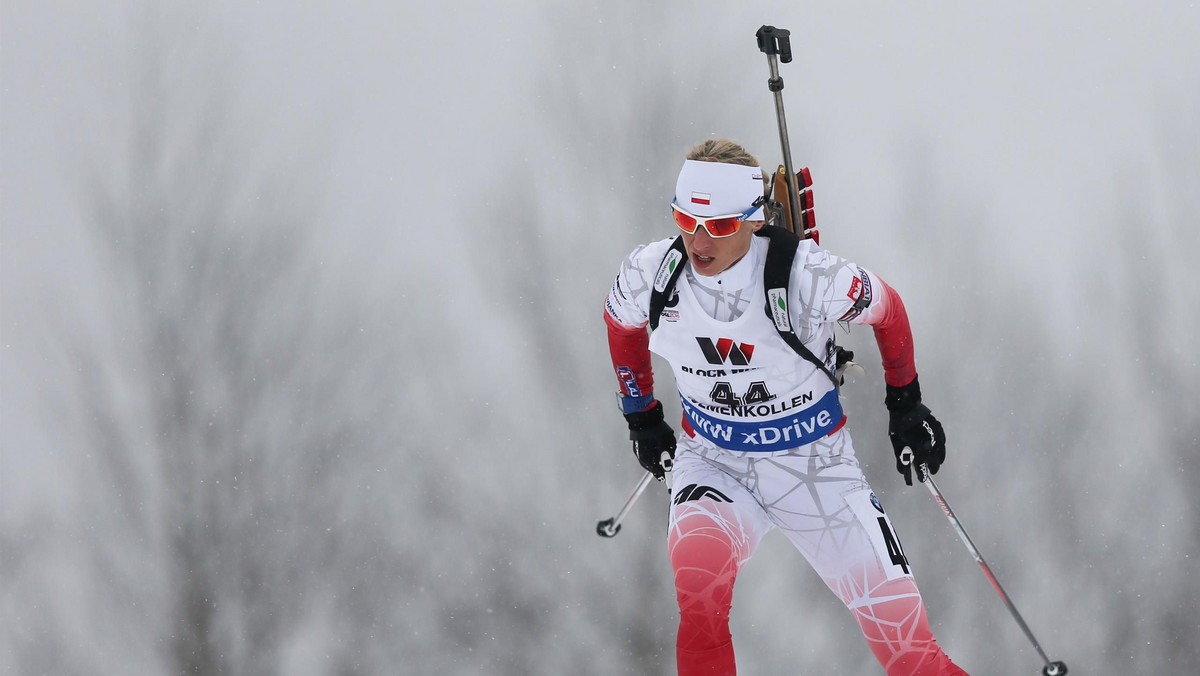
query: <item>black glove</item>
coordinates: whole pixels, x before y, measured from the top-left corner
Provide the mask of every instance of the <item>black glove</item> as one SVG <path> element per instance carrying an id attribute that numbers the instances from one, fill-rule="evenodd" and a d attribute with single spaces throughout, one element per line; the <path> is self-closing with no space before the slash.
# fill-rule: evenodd
<path id="1" fill-rule="evenodd" d="M 654 475 L 659 481 L 663 481 L 665 470 L 670 468 L 670 461 L 666 462 L 666 469 L 662 458 L 662 452 L 668 453 L 671 460 L 675 457 L 676 439 L 674 431 L 664 420 L 663 408 L 660 401 L 655 400 L 651 407 L 643 411 L 625 414 L 630 431 L 630 438 L 633 443 L 633 450 L 641 466 Z"/>
<path id="2" fill-rule="evenodd" d="M 845 349 L 840 346 L 835 346 L 835 363 L 834 372 L 837 378 L 839 386 L 845 385 L 845 373 L 846 365 L 852 363 L 854 356 L 853 351 Z"/>
<path id="3" fill-rule="evenodd" d="M 889 425 L 888 432 L 897 460 L 897 469 L 905 478 L 906 484 L 912 486 L 912 467 L 925 464 L 931 474 L 936 474 L 945 459 L 946 449 L 946 438 L 942 424 L 933 416 L 928 407 L 921 403 L 921 394 L 918 381 L 915 376 L 912 382 L 902 387 L 886 386 L 885 404 L 889 411 Z M 903 450 L 911 449 L 912 455 L 906 464 Z M 918 479 L 923 482 L 925 478 L 919 470 Z"/>

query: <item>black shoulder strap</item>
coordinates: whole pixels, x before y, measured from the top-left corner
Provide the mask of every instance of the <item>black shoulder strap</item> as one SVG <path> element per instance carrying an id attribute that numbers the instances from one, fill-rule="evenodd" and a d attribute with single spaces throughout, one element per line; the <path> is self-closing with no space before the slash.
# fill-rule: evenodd
<path id="1" fill-rule="evenodd" d="M 652 331 L 658 328 L 660 316 L 676 284 L 678 278 L 683 270 L 687 255 L 682 236 L 677 236 L 661 263 L 655 277 L 650 300 L 649 321 Z"/>
<path id="2" fill-rule="evenodd" d="M 837 388 L 838 384 L 836 376 L 803 343 L 795 333 L 791 323 L 788 303 L 791 272 L 797 250 L 801 240 L 797 235 L 783 228 L 775 226 L 765 226 L 757 233 L 770 239 L 764 270 L 764 287 L 766 298 L 765 312 L 773 322 L 780 336 L 793 350 L 827 376 Z"/>

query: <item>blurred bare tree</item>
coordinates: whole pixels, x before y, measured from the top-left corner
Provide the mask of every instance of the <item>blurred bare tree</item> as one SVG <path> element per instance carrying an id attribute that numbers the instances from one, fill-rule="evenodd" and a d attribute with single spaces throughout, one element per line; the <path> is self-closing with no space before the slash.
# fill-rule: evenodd
<path id="1" fill-rule="evenodd" d="M 669 23 L 672 10 L 664 6 L 585 3 L 546 12 L 546 53 L 552 55 L 536 82 L 536 134 L 476 202 L 474 267 L 492 303 L 507 308 L 518 350 L 509 368 L 521 371 L 520 380 L 539 383 L 523 405 L 530 424 L 507 432 L 519 461 L 526 464 L 532 499 L 512 504 L 506 513 L 515 523 L 550 524 L 550 528 L 508 529 L 504 539 L 480 532 L 481 556 L 486 560 L 509 560 L 513 552 L 531 552 L 550 571 L 494 578 L 488 608 L 504 609 L 506 621 L 481 619 L 511 641 L 502 673 L 665 673 L 672 670 L 676 610 L 664 540 L 666 491 L 653 485 L 619 539 L 603 540 L 594 535 L 594 523 L 617 509 L 640 472 L 611 396 L 616 387 L 607 352 L 601 304 L 624 253 L 639 243 L 667 235 L 662 188 L 670 183 L 684 152 L 675 129 L 679 108 L 665 67 L 644 68 L 663 53 L 656 28 Z M 530 626 L 534 635 L 570 635 L 577 644 L 538 648 L 531 656 L 527 644 Z M 611 258 L 603 260 L 596 252 L 619 242 Z M 582 607 L 563 607 L 562 598 L 585 599 Z M 530 155 L 550 165 L 530 164 Z"/>
<path id="2" fill-rule="evenodd" d="M 1104 395 L 1095 405 L 1108 413 L 1108 431 L 1116 440 L 1132 434 L 1134 442 L 1117 447 L 1110 488 L 1128 505 L 1137 505 L 1137 525 L 1121 538 L 1137 555 L 1138 584 L 1130 585 L 1127 570 L 1103 566 L 1104 587 L 1139 600 L 1120 604 L 1111 611 L 1117 621 L 1107 630 L 1116 655 L 1131 655 L 1155 646 L 1143 660 L 1164 665 L 1145 669 L 1192 673 L 1200 672 L 1200 657 L 1191 638 L 1198 628 L 1194 610 L 1200 606 L 1200 587 L 1174 578 L 1200 551 L 1200 503 L 1195 498 L 1195 485 L 1200 476 L 1200 418 L 1195 411 L 1200 395 L 1200 364 L 1194 345 L 1200 297 L 1200 276 L 1187 258 L 1200 252 L 1200 190 L 1200 132 L 1194 122 L 1200 107 L 1200 85 L 1182 93 L 1159 111 L 1156 137 L 1149 159 L 1115 169 L 1112 182 L 1112 219 L 1097 230 L 1097 239 L 1109 243 L 1104 254 L 1086 257 L 1093 279 L 1104 280 L 1102 288 L 1108 301 L 1097 313 L 1111 352 L 1104 365 L 1106 377 L 1093 390 Z M 1123 373 L 1121 393 L 1109 392 L 1110 372 Z M 1089 542 L 1090 555 L 1099 561 L 1110 553 Z"/>
<path id="3" fill-rule="evenodd" d="M 76 431 L 82 525 L 67 550 L 82 559 L 81 601 L 64 616 L 47 611 L 17 650 L 25 673 L 373 673 L 402 659 L 404 643 L 380 635 L 399 631 L 405 586 L 415 583 L 421 550 L 405 548 L 404 517 L 420 522 L 422 513 L 390 496 L 420 493 L 422 470 L 396 471 L 403 451 L 419 444 L 416 351 L 405 348 L 404 304 L 368 308 L 347 279 L 322 265 L 318 250 L 323 224 L 318 152 L 304 139 L 293 157 L 266 160 L 255 144 L 268 125 L 242 113 L 231 87 L 231 70 L 212 43 L 160 18 L 145 25 L 129 83 L 129 144 L 115 157 L 104 157 L 89 179 L 92 245 L 101 272 L 102 323 L 112 333 L 95 337 L 64 323 L 73 377 L 58 390 L 60 423 Z M 40 572 L 18 564 L 18 572 L 36 590 Z M 72 639 L 71 627 L 82 625 L 83 641 Z"/>
<path id="4" fill-rule="evenodd" d="M 1200 136 L 1185 121 L 1195 115 L 1162 110 L 1161 135 L 1149 158 L 1133 158 L 1113 171 L 1110 190 L 1096 208 L 1108 213 L 1098 221 L 1061 224 L 1075 235 L 1073 249 L 1051 269 L 1012 265 L 997 240 L 1024 236 L 947 184 L 922 177 L 945 176 L 918 144 L 908 154 L 919 168 L 908 176 L 913 197 L 905 213 L 907 255 L 927 267 L 916 281 L 926 286 L 910 308 L 932 307 L 939 323 L 917 342 L 924 382 L 941 382 L 944 389 L 927 388 L 948 423 L 950 455 L 942 487 L 964 517 L 991 564 L 1048 650 L 1067 644 L 1084 645 L 1069 618 L 1103 616 L 1106 620 L 1088 628 L 1086 641 L 1097 655 L 1064 655 L 1065 660 L 1117 663 L 1135 656 L 1140 669 L 1192 673 L 1198 657 L 1186 637 L 1199 593 L 1195 585 L 1163 584 L 1200 546 L 1200 518 L 1191 489 L 1199 469 L 1200 421 L 1194 413 L 1200 370 L 1189 343 L 1200 287 L 1190 266 L 1170 264 L 1173 250 L 1196 251 L 1200 240 L 1194 225 L 1200 206 L 1195 189 Z M 923 589 L 938 617 L 954 618 L 941 640 L 953 648 L 957 640 L 978 656 L 999 658 L 1028 648 L 1011 625 L 998 634 L 994 646 L 979 645 L 964 628 L 1007 620 L 980 577 L 964 572 L 962 551 L 931 518 L 905 537 L 911 551 L 946 551 L 947 559 L 926 561 L 926 574 L 954 570 L 953 582 Z M 1070 285 L 1079 301 L 1077 308 L 1044 307 L 1030 301 L 1056 282 Z"/>

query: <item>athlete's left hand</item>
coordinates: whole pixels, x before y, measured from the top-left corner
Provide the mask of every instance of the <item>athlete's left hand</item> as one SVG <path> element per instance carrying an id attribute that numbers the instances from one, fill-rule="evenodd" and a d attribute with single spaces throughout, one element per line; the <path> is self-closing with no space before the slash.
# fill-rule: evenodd
<path id="1" fill-rule="evenodd" d="M 931 474 L 936 474 L 946 455 L 946 436 L 941 423 L 932 414 L 928 407 L 922 404 L 919 384 L 915 376 L 912 382 L 902 387 L 887 386 L 887 395 L 885 403 L 889 411 L 889 438 L 892 443 L 897 462 L 897 469 L 905 478 L 906 484 L 911 486 L 913 467 L 924 465 Z M 918 479 L 923 482 L 926 477 L 918 469 Z M 903 452 L 908 448 L 912 455 L 908 456 Z"/>

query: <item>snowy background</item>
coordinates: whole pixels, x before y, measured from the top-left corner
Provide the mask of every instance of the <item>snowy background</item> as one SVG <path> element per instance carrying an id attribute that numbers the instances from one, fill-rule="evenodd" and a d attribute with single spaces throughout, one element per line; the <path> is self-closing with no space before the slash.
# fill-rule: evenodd
<path id="1" fill-rule="evenodd" d="M 951 439 L 939 484 L 1047 651 L 1080 675 L 1200 673 L 1200 371 L 1194 347 L 1200 316 L 1200 7 L 1195 3 L 818 3 L 508 2 L 411 3 L 80 2 L 8 0 L 0 13 L 2 161 L 0 226 L 0 674 L 671 674 L 676 611 L 664 543 L 665 492 L 655 485 L 612 541 L 595 537 L 595 521 L 614 514 L 640 475 L 615 406 L 600 305 L 622 256 L 637 243 L 670 235 L 667 202 L 685 150 L 711 135 L 737 138 L 771 167 L 782 161 L 766 66 L 753 35 L 763 23 L 791 29 L 796 61 L 781 68 L 795 163 L 812 168 L 823 245 L 880 273 L 904 295 L 914 326 L 923 390 Z M 903 538 L 941 643 L 973 675 L 1037 674 L 1041 663 L 926 491 L 902 485 L 884 434 L 883 385 L 869 331 L 846 336 L 869 375 L 849 388 L 851 427 L 865 469 Z M 777 533 L 741 573 L 733 626 L 742 674 L 877 674 L 856 624 Z"/>

